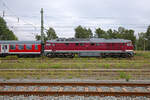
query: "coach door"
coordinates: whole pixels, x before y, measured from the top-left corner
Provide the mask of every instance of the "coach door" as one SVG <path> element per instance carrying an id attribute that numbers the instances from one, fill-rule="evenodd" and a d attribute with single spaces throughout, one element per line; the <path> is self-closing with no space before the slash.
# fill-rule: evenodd
<path id="1" fill-rule="evenodd" d="M 9 51 L 9 45 L 7 44 L 2 44 L 1 47 L 1 53 L 8 53 Z"/>

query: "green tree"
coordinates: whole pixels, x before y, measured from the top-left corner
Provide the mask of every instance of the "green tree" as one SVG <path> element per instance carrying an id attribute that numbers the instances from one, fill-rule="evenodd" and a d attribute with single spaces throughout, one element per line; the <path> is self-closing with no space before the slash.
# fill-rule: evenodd
<path id="1" fill-rule="evenodd" d="M 143 32 L 139 33 L 138 32 L 138 37 L 139 37 L 137 41 L 137 49 L 140 50 L 144 50 L 145 48 L 146 41 L 145 40 L 146 34 Z"/>
<path id="2" fill-rule="evenodd" d="M 58 37 L 55 31 L 51 26 L 46 32 L 46 35 L 44 35 L 44 41 L 58 38 Z M 41 40 L 41 35 L 36 35 L 35 39 L 36 37 L 36 40 Z"/>
<path id="3" fill-rule="evenodd" d="M 100 38 L 107 38 L 105 39 L 109 38 L 107 34 L 107 32 L 106 32 L 100 28 L 97 28 L 95 32 L 97 37 Z"/>
<path id="4" fill-rule="evenodd" d="M 118 38 L 117 34 L 119 33 L 115 30 L 109 29 L 107 32 L 108 38 L 110 39 L 114 39 Z"/>
<path id="5" fill-rule="evenodd" d="M 47 35 L 46 39 L 47 37 L 47 40 L 55 39 L 58 38 L 58 37 L 55 31 L 51 26 L 47 31 L 46 33 Z"/>
<path id="6" fill-rule="evenodd" d="M 10 30 L 9 29 L 5 21 L 1 16 L 0 18 L 0 40 L 18 40 L 14 33 Z"/>
<path id="7" fill-rule="evenodd" d="M 36 40 L 41 40 L 41 35 L 36 35 L 35 39 L 36 37 Z"/>
<path id="8" fill-rule="evenodd" d="M 79 26 L 75 28 L 75 38 L 89 38 L 93 37 L 93 34 L 90 28 L 87 29 L 83 27 L 80 25 Z"/>
<path id="9" fill-rule="evenodd" d="M 149 50 L 150 50 L 150 24 L 147 29 L 146 34 L 145 33 L 146 37 L 145 35 L 147 46 L 146 44 L 146 49 Z"/>

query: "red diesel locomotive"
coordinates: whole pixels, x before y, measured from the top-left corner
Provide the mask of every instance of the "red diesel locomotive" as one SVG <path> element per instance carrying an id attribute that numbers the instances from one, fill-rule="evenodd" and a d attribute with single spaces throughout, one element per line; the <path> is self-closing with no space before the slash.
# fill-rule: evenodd
<path id="1" fill-rule="evenodd" d="M 79 39 L 72 38 L 68 39 L 58 39 L 54 40 L 46 41 L 44 52 L 45 55 L 49 57 L 57 57 L 55 56 L 62 57 L 74 57 L 75 53 L 76 54 L 80 57 L 92 57 L 90 56 L 97 57 L 104 57 L 108 56 L 121 57 L 132 57 L 134 55 L 133 50 L 133 46 L 131 40 L 117 39 L 109 39 L 97 38 L 83 39 Z"/>
<path id="2" fill-rule="evenodd" d="M 73 38 L 67 39 L 60 38 L 58 39 L 46 41 L 45 45 L 43 46 L 42 47 L 41 41 L 0 41 L 0 56 L 15 55 L 20 56 L 18 57 L 26 56 L 24 57 L 36 56 L 40 56 L 43 52 L 45 56 L 50 57 L 74 57 L 76 53 L 79 57 L 105 57 L 109 56 L 118 57 L 131 57 L 134 55 L 133 50 L 133 46 L 131 41 L 130 40 L 118 39 L 104 39 L 100 38 L 82 39 L 77 39 Z M 44 47 L 43 49 L 41 48 Z"/>

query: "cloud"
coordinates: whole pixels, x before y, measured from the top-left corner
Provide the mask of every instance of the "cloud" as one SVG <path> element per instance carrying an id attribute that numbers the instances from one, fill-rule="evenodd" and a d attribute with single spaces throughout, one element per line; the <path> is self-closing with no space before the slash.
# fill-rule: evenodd
<path id="1" fill-rule="evenodd" d="M 56 32 L 57 33 L 59 37 L 73 37 L 74 35 L 74 28 L 80 25 L 85 26 L 83 27 L 91 28 L 94 33 L 95 28 L 100 27 L 106 30 L 110 28 L 115 29 L 116 29 L 120 26 L 130 29 L 134 29 L 136 34 L 139 32 L 145 31 L 149 23 L 150 17 L 150 5 L 149 7 L 150 1 L 148 0 L 96 0 L 46 0 L 4 0 L 7 5 L 20 19 L 21 20 L 19 24 L 17 22 L 16 26 L 17 25 L 15 32 L 17 36 L 18 36 L 20 40 L 34 40 L 34 35 L 38 33 L 39 35 L 40 31 L 40 9 L 44 7 L 44 24 L 46 28 L 51 27 L 55 28 Z M 26 23 L 32 24 L 34 25 L 23 25 Z M 16 20 L 13 16 L 11 20 Z M 8 13 L 7 9 L 5 9 L 7 13 Z M 36 29 L 33 27 L 36 26 Z M 9 14 L 11 14 L 10 11 Z M 10 21 L 7 22 L 10 23 Z"/>

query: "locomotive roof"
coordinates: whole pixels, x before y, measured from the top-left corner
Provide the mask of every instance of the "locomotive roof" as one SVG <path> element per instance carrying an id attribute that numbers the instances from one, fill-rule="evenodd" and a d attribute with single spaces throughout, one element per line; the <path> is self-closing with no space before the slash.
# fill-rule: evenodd
<path id="1" fill-rule="evenodd" d="M 42 42 L 40 41 L 7 41 L 3 40 L 5 41 L 0 41 L 0 44 L 40 44 Z"/>
<path id="2" fill-rule="evenodd" d="M 59 39 L 49 40 L 47 42 L 61 43 L 86 43 L 84 42 L 88 43 L 86 42 L 91 43 L 92 42 L 97 43 L 101 42 L 102 43 L 122 43 L 131 42 L 131 40 L 119 39 L 111 39 L 97 38 L 89 38 L 85 39 L 75 38 L 71 38 L 67 39 L 63 38 L 57 38 Z"/>

